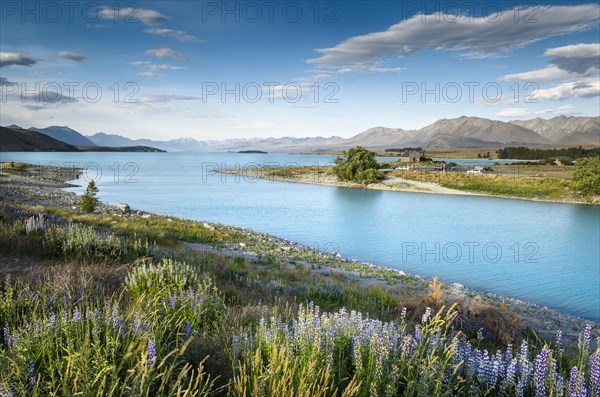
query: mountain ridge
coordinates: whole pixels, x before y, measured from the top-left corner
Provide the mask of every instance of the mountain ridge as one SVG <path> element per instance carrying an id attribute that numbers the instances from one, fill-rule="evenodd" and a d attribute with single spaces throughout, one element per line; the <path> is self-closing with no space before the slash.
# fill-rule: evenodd
<path id="1" fill-rule="evenodd" d="M 378 126 L 373 127 L 347 138 L 336 136 L 299 137 L 287 136 L 279 138 L 234 138 L 222 140 L 201 140 L 185 137 L 168 140 L 132 139 L 122 135 L 100 132 L 84 137 L 97 146 L 117 146 L 121 147 L 148 146 L 172 152 L 236 151 L 253 150 L 269 152 L 316 153 L 331 151 L 340 151 L 359 145 L 374 150 L 395 147 L 454 148 L 497 148 L 505 146 L 537 146 L 600 145 L 600 117 L 560 116 L 548 119 L 538 118 L 523 120 L 501 121 L 478 117 L 461 116 L 454 118 L 443 118 L 416 130 Z M 83 135 L 67 127 L 52 126 L 45 129 L 51 128 Z"/>

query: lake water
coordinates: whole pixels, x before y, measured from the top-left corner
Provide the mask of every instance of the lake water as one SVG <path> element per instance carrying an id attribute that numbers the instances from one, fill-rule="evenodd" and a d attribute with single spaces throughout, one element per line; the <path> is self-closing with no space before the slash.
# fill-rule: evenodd
<path id="1" fill-rule="evenodd" d="M 332 163 L 334 156 L 270 154 L 196 153 L 0 153 L 0 160 L 85 167 L 89 178 L 98 178 L 99 198 L 110 203 L 126 202 L 133 208 L 164 214 L 246 227 L 326 250 L 335 250 L 345 256 L 430 277 L 436 275 L 448 283 L 457 282 L 469 287 L 541 304 L 600 322 L 600 207 L 467 196 L 455 196 L 353 189 L 248 179 L 212 172 L 217 168 L 253 167 L 259 164 L 285 165 L 289 164 L 308 165 Z M 73 189 L 81 194 L 83 188 Z"/>

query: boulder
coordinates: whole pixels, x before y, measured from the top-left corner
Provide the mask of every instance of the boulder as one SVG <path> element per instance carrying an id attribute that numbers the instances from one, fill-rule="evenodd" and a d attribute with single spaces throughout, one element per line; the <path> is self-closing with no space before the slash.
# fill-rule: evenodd
<path id="1" fill-rule="evenodd" d="M 131 210 L 128 204 L 124 203 L 120 203 L 116 205 L 117 210 L 118 210 L 122 212 L 129 212 Z"/>

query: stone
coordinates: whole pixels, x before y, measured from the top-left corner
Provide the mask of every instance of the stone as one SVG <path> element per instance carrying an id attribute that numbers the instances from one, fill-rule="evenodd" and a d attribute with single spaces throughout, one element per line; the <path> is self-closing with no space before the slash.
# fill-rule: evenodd
<path id="1" fill-rule="evenodd" d="M 142 213 L 141 218 L 146 219 L 147 219 L 151 218 L 151 214 L 147 213 L 144 214 L 143 215 Z"/>
<path id="2" fill-rule="evenodd" d="M 120 203 L 116 205 L 117 210 L 118 210 L 122 212 L 129 212 L 130 210 L 130 206 L 128 204 L 124 203 Z"/>

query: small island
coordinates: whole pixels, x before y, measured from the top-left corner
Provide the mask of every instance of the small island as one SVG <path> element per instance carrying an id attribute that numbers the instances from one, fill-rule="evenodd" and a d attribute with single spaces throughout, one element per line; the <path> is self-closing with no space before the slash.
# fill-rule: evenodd
<path id="1" fill-rule="evenodd" d="M 268 152 L 257 150 L 241 150 L 243 151 L 239 151 L 236 153 L 245 154 L 268 154 Z"/>

